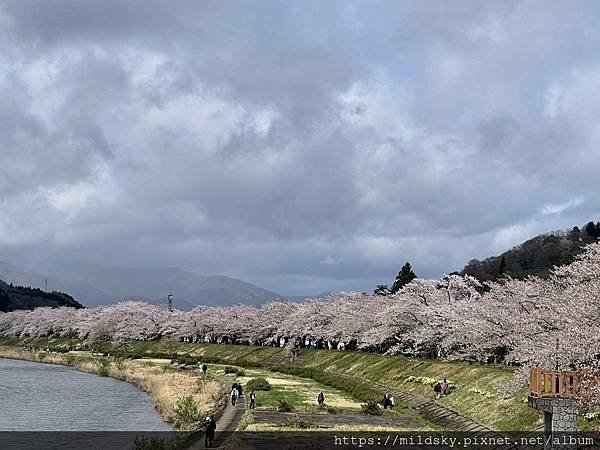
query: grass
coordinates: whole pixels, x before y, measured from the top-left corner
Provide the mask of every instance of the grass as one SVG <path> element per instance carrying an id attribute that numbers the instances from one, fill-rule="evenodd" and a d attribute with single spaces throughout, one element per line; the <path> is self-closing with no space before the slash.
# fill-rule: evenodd
<path id="1" fill-rule="evenodd" d="M 272 388 L 270 384 L 265 378 L 259 378 L 261 377 L 257 378 L 253 378 L 247 382 L 245 386 L 247 392 L 248 391 L 270 391 Z"/>
<path id="2" fill-rule="evenodd" d="M 375 415 L 377 416 L 382 415 L 382 410 L 377 403 L 373 402 L 369 402 L 366 404 L 362 405 L 362 412 L 367 415 Z"/>
<path id="3" fill-rule="evenodd" d="M 342 391 L 320 383 L 312 379 L 279 373 L 262 368 L 246 368 L 244 377 L 234 376 L 226 373 L 227 366 L 216 364 L 210 364 L 209 371 L 214 375 L 232 381 L 237 381 L 246 387 L 244 391 L 248 396 L 249 390 L 245 385 L 253 379 L 265 379 L 272 388 L 268 391 L 256 391 L 257 409 L 275 411 L 282 399 L 291 405 L 295 411 L 306 412 L 320 412 L 324 410 L 318 407 L 316 400 L 318 394 L 322 391 L 329 406 L 337 410 L 354 411 L 359 411 L 361 402 Z"/>
<path id="4" fill-rule="evenodd" d="M 243 369 L 229 366 L 224 369 L 225 374 L 233 374 L 239 376 L 243 376 L 245 375 L 245 371 Z"/>
<path id="5" fill-rule="evenodd" d="M 258 366 L 268 368 L 303 378 L 311 378 L 325 385 L 346 393 L 364 403 L 375 400 L 380 401 L 382 393 L 367 387 L 358 381 L 352 382 L 335 374 L 347 374 L 358 380 L 366 378 L 434 399 L 436 395 L 429 381 L 446 378 L 452 382 L 453 390 L 449 395 L 438 400 L 442 404 L 452 408 L 494 429 L 502 431 L 531 430 L 543 421 L 541 414 L 526 405 L 526 388 L 507 398 L 498 398 L 497 385 L 512 379 L 513 368 L 500 365 L 473 364 L 383 355 L 363 352 L 316 350 L 301 350 L 298 363 L 290 364 L 283 349 L 274 347 L 259 347 L 236 345 L 179 343 L 178 355 L 207 363 L 211 372 L 214 362 L 233 366 L 244 367 L 247 372 Z M 129 344 L 130 352 L 140 355 L 155 356 L 166 352 L 160 342 L 133 342 Z M 66 339 L 42 339 L 38 345 L 63 346 L 74 341 Z M 23 341 L 15 338 L 0 338 L 0 344 L 7 339 L 14 345 L 23 345 Z"/>
<path id="6" fill-rule="evenodd" d="M 508 398 L 499 398 L 497 388 L 500 383 L 510 380 L 513 375 L 513 369 L 505 366 L 472 364 L 434 360 L 420 359 L 355 352 L 303 351 L 302 356 L 305 366 L 351 374 L 376 381 L 433 399 L 436 395 L 430 381 L 446 378 L 451 381 L 453 389 L 449 395 L 437 401 L 495 429 L 508 431 L 533 429 L 541 423 L 542 417 L 540 413 L 528 407 L 526 401 L 526 388 Z"/>

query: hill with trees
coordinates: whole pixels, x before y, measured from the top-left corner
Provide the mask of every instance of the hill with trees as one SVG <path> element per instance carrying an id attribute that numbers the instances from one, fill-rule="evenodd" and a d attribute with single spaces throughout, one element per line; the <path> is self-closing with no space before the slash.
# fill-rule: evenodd
<path id="1" fill-rule="evenodd" d="M 582 253 L 587 244 L 597 242 L 600 237 L 600 222 L 595 223 L 590 221 L 580 229 L 577 225 L 568 231 L 557 231 L 537 236 L 497 256 L 493 256 L 481 261 L 476 259 L 470 260 L 460 273 L 462 275 L 470 275 L 481 281 L 493 281 L 508 276 L 519 279 L 523 279 L 530 275 L 547 278 L 554 266 L 561 266 L 573 262 L 578 254 Z"/>
<path id="2" fill-rule="evenodd" d="M 31 310 L 37 307 L 62 307 L 83 308 L 83 305 L 77 302 L 74 298 L 67 294 L 59 292 L 46 292 L 40 289 L 22 286 L 15 286 L 0 280 L 0 312 L 7 312 L 17 310 Z"/>

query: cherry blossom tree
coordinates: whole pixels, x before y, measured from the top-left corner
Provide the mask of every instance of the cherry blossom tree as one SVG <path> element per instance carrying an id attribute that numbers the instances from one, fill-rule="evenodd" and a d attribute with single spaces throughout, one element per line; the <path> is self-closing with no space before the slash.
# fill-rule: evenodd
<path id="1" fill-rule="evenodd" d="M 390 296 L 355 293 L 331 295 L 324 299 L 309 299 L 300 303 L 277 301 L 260 306 L 244 305 L 225 307 L 197 307 L 190 311 L 169 311 L 163 307 L 140 302 L 124 301 L 118 304 L 89 309 L 48 308 L 0 313 L 0 335 L 44 337 L 55 336 L 87 339 L 97 323 L 105 324 L 111 331 L 111 340 L 154 340 L 170 336 L 186 341 L 280 346 L 289 341 L 295 346 L 314 345 L 336 348 L 341 347 L 442 358 L 490 360 L 490 355 L 496 361 L 553 369 L 583 369 L 597 371 L 600 359 L 600 244 L 591 244 L 573 263 L 554 270 L 548 279 L 531 277 L 524 280 L 508 279 L 483 285 L 470 276 L 448 275 L 439 280 L 415 279 Z"/>

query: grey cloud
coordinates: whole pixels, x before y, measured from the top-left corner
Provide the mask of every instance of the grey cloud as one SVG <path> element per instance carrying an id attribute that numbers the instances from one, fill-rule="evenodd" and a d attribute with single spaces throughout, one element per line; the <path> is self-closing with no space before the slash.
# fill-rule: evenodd
<path id="1" fill-rule="evenodd" d="M 0 166 L 0 258 L 29 264 L 68 259 L 119 265 L 168 265 L 208 274 L 221 273 L 244 278 L 281 293 L 308 293 L 334 289 L 369 289 L 381 282 L 390 282 L 401 264 L 410 259 L 420 275 L 435 276 L 457 269 L 473 257 L 484 257 L 539 232 L 581 224 L 600 213 L 595 174 L 600 158 L 596 128 L 600 67 L 594 59 L 600 49 L 595 2 L 580 2 L 575 6 L 557 2 L 464 2 L 460 8 L 443 2 L 235 2 L 178 2 L 173 6 L 161 1 L 0 1 L 0 154 L 7 163 Z M 548 215 L 545 205 L 564 205 L 575 199 L 575 206 Z"/>

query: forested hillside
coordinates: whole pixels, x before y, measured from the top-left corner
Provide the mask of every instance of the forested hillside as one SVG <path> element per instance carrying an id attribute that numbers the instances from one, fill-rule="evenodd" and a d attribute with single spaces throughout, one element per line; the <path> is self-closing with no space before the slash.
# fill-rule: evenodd
<path id="1" fill-rule="evenodd" d="M 580 229 L 576 226 L 569 231 L 558 231 L 537 236 L 497 256 L 490 257 L 482 261 L 475 259 L 470 261 L 459 274 L 472 276 L 482 281 L 495 280 L 507 275 L 521 279 L 531 275 L 547 278 L 553 267 L 571 263 L 577 254 L 581 253 L 587 244 L 598 241 L 600 237 L 600 222 L 590 222 Z"/>
<path id="2" fill-rule="evenodd" d="M 5 312 L 21 309 L 33 309 L 37 307 L 47 306 L 52 307 L 64 306 L 78 308 L 84 307 L 69 295 L 64 293 L 56 292 L 46 292 L 40 289 L 21 286 L 14 286 L 5 282 L 0 279 L 0 311 Z"/>

